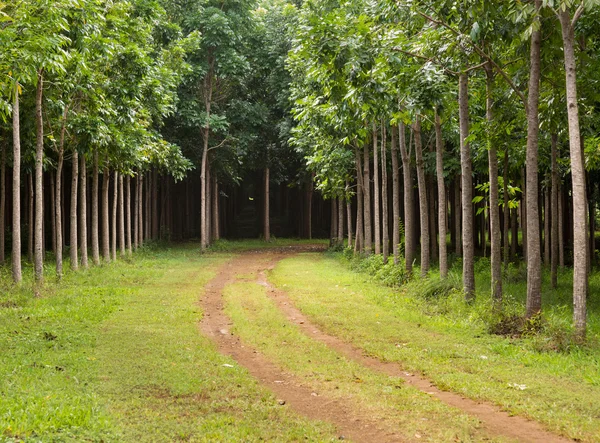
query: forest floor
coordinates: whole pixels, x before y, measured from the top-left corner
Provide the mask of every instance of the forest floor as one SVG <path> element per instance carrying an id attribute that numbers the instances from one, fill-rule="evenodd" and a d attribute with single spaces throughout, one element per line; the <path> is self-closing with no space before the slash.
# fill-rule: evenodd
<path id="1" fill-rule="evenodd" d="M 134 259 L 66 276 L 62 283 L 47 283 L 43 297 L 29 298 L 26 288 L 8 290 L 0 299 L 0 351 L 4 357 L 0 362 L 0 441 L 331 441 L 342 439 L 365 441 L 600 441 L 600 373 L 598 352 L 547 353 L 529 349 L 518 340 L 490 335 L 437 312 L 433 315 L 411 295 L 411 284 L 400 290 L 389 289 L 342 265 L 339 258 L 322 254 L 323 245 L 281 242 L 277 248 L 244 250 L 239 244 L 224 245 L 221 251 L 200 255 L 194 245 L 144 251 Z"/>

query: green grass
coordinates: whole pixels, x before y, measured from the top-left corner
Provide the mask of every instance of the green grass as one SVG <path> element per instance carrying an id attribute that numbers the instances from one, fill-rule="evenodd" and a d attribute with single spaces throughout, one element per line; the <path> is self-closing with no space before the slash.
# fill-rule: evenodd
<path id="1" fill-rule="evenodd" d="M 281 248 L 293 246 L 312 245 L 321 245 L 325 247 L 329 244 L 329 240 L 325 239 L 283 239 L 271 238 L 273 239 L 269 242 L 259 239 L 231 240 L 221 239 L 212 244 L 209 249 L 214 252 L 238 252 L 250 250 L 254 250 L 274 248 Z"/>
<path id="2" fill-rule="evenodd" d="M 533 339 L 512 339 L 489 335 L 476 307 L 465 304 L 459 291 L 450 291 L 449 295 L 435 303 L 424 300 L 423 294 L 430 283 L 414 280 L 398 291 L 374 282 L 365 275 L 354 272 L 343 266 L 337 258 L 304 254 L 281 262 L 270 276 L 276 285 L 288 291 L 295 303 L 323 329 L 357 345 L 372 355 L 384 360 L 401 362 L 408 370 L 418 371 L 430 378 L 440 387 L 458 392 L 472 398 L 494 402 L 510 412 L 530 417 L 542 423 L 549 429 L 567 436 L 585 441 L 600 441 L 600 353 L 593 348 L 571 348 L 569 353 L 541 352 Z"/>
<path id="3" fill-rule="evenodd" d="M 347 359 L 320 342 L 314 340 L 302 333 L 297 326 L 288 321 L 267 296 L 265 288 L 244 278 L 225 288 L 226 312 L 234 322 L 233 329 L 245 343 L 257 349 L 285 370 L 294 374 L 318 393 L 349 402 L 361 411 L 368 411 L 370 416 L 386 422 L 408 436 L 418 434 L 426 441 L 481 441 L 483 435 L 479 429 L 477 420 L 404 383 L 402 379 L 388 376 L 375 372 Z"/>
<path id="4" fill-rule="evenodd" d="M 78 273 L 67 273 L 61 284 L 48 280 L 39 298 L 32 297 L 28 280 L 19 290 L 2 280 L 3 291 L 0 300 L 0 441 L 103 441 L 107 442 L 156 441 L 322 441 L 331 439 L 332 431 L 330 425 L 307 420 L 278 405 L 276 399 L 231 359 L 220 355 L 213 344 L 199 333 L 198 323 L 202 315 L 198 302 L 203 286 L 214 274 L 215 268 L 230 256 L 223 254 L 199 255 L 196 246 L 183 245 L 170 250 L 151 249 L 137 255 L 133 261 L 124 261 Z"/>

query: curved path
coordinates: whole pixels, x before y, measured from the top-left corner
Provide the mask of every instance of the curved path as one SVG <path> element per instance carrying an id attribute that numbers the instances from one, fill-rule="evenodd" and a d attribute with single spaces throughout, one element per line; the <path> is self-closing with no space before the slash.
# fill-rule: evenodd
<path id="1" fill-rule="evenodd" d="M 477 418 L 488 435 L 528 442 L 565 442 L 572 441 L 546 431 L 540 424 L 519 416 L 512 416 L 489 403 L 480 403 L 451 392 L 440 390 L 425 378 L 404 371 L 399 364 L 386 362 L 365 355 L 363 351 L 336 337 L 323 332 L 296 308 L 285 292 L 271 285 L 267 279 L 267 271 L 273 269 L 278 261 L 294 253 L 318 250 L 318 247 L 307 247 L 257 251 L 242 254 L 223 265 L 214 279 L 206 286 L 202 304 L 205 314 L 200 326 L 205 334 L 215 340 L 221 352 L 231 356 L 264 385 L 298 412 L 310 418 L 331 422 L 338 430 L 341 438 L 346 437 L 356 441 L 372 441 L 391 442 L 413 440 L 398 434 L 396 430 L 387 428 L 354 408 L 349 404 L 321 395 L 317 395 L 299 379 L 283 371 L 255 350 L 243 345 L 241 341 L 229 331 L 231 322 L 223 312 L 222 292 L 225 286 L 236 281 L 236 274 L 257 274 L 257 283 L 267 288 L 268 294 L 288 319 L 299 326 L 302 331 L 313 339 L 321 341 L 339 353 L 369 368 L 391 376 L 402 378 L 408 384 L 444 402 Z"/>

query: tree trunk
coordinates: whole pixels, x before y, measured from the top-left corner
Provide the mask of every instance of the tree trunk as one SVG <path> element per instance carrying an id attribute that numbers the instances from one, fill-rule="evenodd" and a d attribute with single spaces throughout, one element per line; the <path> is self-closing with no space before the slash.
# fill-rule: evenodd
<path id="1" fill-rule="evenodd" d="M 78 268 L 78 218 L 77 210 L 78 202 L 78 185 L 79 173 L 78 169 L 79 163 L 78 152 L 74 149 L 72 160 L 72 181 L 71 190 L 70 225 L 70 265 L 72 270 L 76 271 Z"/>
<path id="2" fill-rule="evenodd" d="M 357 187 L 357 212 L 356 233 L 356 237 L 354 253 L 359 253 L 362 247 L 364 249 L 364 233 L 363 218 L 364 214 L 363 197 L 363 180 L 361 158 L 358 150 L 355 146 L 355 161 L 356 165 Z"/>
<path id="3" fill-rule="evenodd" d="M 12 122 L 13 128 L 13 162 L 12 185 L 12 250 L 11 254 L 12 260 L 12 277 L 14 282 L 18 284 L 22 281 L 21 252 L 21 199 L 20 192 L 21 184 L 20 180 L 21 168 L 20 122 L 19 107 L 19 91 L 20 87 L 18 83 L 15 83 L 14 90 L 13 113 L 13 118 Z"/>
<path id="4" fill-rule="evenodd" d="M 87 168 L 85 155 L 82 154 L 80 158 L 80 182 L 81 180 L 80 189 L 80 224 L 79 222 L 80 238 L 81 264 L 82 268 L 87 269 L 88 267 L 87 235 Z"/>
<path id="5" fill-rule="evenodd" d="M 547 187 L 544 191 L 544 253 L 544 264 L 548 265 L 550 262 L 550 242 L 551 238 L 550 229 L 550 195 Z"/>
<path id="6" fill-rule="evenodd" d="M 397 139 L 397 128 L 394 124 L 391 128 L 391 144 L 392 178 L 393 182 L 392 187 L 393 217 L 392 235 L 394 263 L 396 266 L 399 262 L 399 254 L 400 232 L 399 222 L 400 218 L 399 181 L 399 173 Z"/>
<path id="7" fill-rule="evenodd" d="M 385 122 L 382 121 L 381 158 L 381 187 L 382 191 L 381 195 L 382 201 L 382 238 L 383 246 L 382 244 L 383 259 L 384 263 L 387 263 L 389 254 L 389 228 L 388 191 L 387 164 L 387 153 L 386 142 L 387 136 Z"/>
<path id="8" fill-rule="evenodd" d="M 264 196 L 263 217 L 263 234 L 265 242 L 270 242 L 270 191 L 270 171 L 269 167 L 264 168 L 263 183 Z"/>
<path id="9" fill-rule="evenodd" d="M 352 212 L 351 199 L 347 197 L 346 204 L 347 225 L 348 227 L 347 231 L 348 235 L 348 248 L 353 248 L 353 233 L 352 216 Z M 346 194 L 348 197 L 350 188 L 349 182 L 350 181 L 346 180 Z"/>
<path id="10" fill-rule="evenodd" d="M 99 200 L 98 196 L 99 190 L 99 167 L 98 148 L 95 147 L 93 157 L 93 166 L 92 189 L 92 205 L 91 218 L 92 216 L 91 224 L 92 260 L 95 266 L 100 264 L 99 245 Z"/>
<path id="11" fill-rule="evenodd" d="M 207 210 L 207 176 L 206 178 L 207 173 L 208 147 L 209 127 L 205 127 L 203 130 L 203 141 L 204 145 L 203 149 L 200 180 L 201 184 L 201 218 L 200 222 L 201 226 L 201 250 L 205 251 L 209 243 L 208 240 L 208 233 L 206 216 Z"/>
<path id="12" fill-rule="evenodd" d="M 144 243 L 143 234 L 143 225 L 144 227 L 143 220 L 144 222 L 143 215 L 143 200 L 144 192 L 143 194 L 144 184 L 144 175 L 140 170 L 138 173 L 138 190 L 137 188 L 138 193 L 137 200 L 138 206 L 137 210 L 138 216 L 138 228 L 137 230 L 138 246 L 142 247 Z"/>
<path id="13" fill-rule="evenodd" d="M 523 187 L 522 192 L 522 196 L 520 206 L 521 223 L 522 233 L 522 239 L 523 259 L 527 262 L 527 246 L 528 242 L 527 239 L 528 235 L 527 228 L 527 185 L 525 175 L 525 169 L 522 169 L 522 183 Z"/>
<path id="14" fill-rule="evenodd" d="M 559 264 L 560 268 L 564 268 L 564 237 L 563 239 L 564 227 L 563 219 L 564 215 L 563 210 L 564 193 L 563 195 L 560 179 L 558 185 L 558 238 L 559 250 L 558 248 Z"/>
<path id="15" fill-rule="evenodd" d="M 586 239 L 586 226 L 587 214 L 585 172 L 579 124 L 578 101 L 576 79 L 576 58 L 574 48 L 575 43 L 574 28 L 568 8 L 560 9 L 558 13 L 561 26 L 566 77 L 567 108 L 571 167 L 573 206 L 573 255 L 574 259 L 573 278 L 573 321 L 578 338 L 584 340 L 586 333 L 586 300 L 588 283 L 587 268 L 587 257 L 588 245 Z M 536 0 L 536 4 L 542 1 Z"/>
<path id="16" fill-rule="evenodd" d="M 460 174 L 456 177 L 455 182 L 454 190 L 455 196 L 455 204 L 454 208 L 455 218 L 455 236 L 456 240 L 455 247 L 455 252 L 457 256 L 462 256 L 462 194 L 461 189 L 462 177 Z"/>
<path id="17" fill-rule="evenodd" d="M 126 245 L 129 257 L 131 256 L 133 251 L 132 250 L 132 233 L 131 228 L 132 230 L 131 209 L 131 179 L 128 174 L 126 177 L 126 200 L 125 204 L 126 212 Z"/>
<path id="18" fill-rule="evenodd" d="M 139 204 L 140 206 L 139 200 L 140 180 L 140 176 L 139 171 L 136 177 L 136 181 L 134 201 L 134 209 L 133 232 L 133 246 L 137 251 L 139 239 Z"/>
<path id="19" fill-rule="evenodd" d="M 511 248 L 511 253 L 512 257 L 516 257 L 517 253 L 518 245 L 518 219 L 517 208 L 514 208 L 511 210 L 512 214 L 512 219 Z"/>
<path id="20" fill-rule="evenodd" d="M 35 197 L 34 192 L 34 184 L 33 177 L 31 173 L 27 174 L 28 180 L 28 241 L 28 261 L 33 262 L 34 240 L 35 235 L 34 232 L 34 221 L 35 217 L 34 210 Z"/>
<path id="21" fill-rule="evenodd" d="M 412 177 L 409 154 L 407 150 L 405 138 L 405 127 L 402 121 L 399 125 L 399 138 L 398 136 L 403 172 L 403 179 L 404 221 L 405 249 L 405 266 L 406 270 L 410 275 L 412 272 L 412 266 L 414 258 L 414 243 L 413 210 Z"/>
<path id="22" fill-rule="evenodd" d="M 489 207 L 490 221 L 491 253 L 491 295 L 496 307 L 500 307 L 502 303 L 503 292 L 502 287 L 502 264 L 501 241 L 498 187 L 499 187 L 498 170 L 498 161 L 496 145 L 490 133 L 488 136 L 488 155 L 490 187 L 490 203 Z M 493 120 L 493 113 L 492 109 L 493 103 L 492 97 L 493 77 L 492 67 L 489 63 L 485 65 L 486 69 L 486 119 L 491 128 Z M 486 241 L 484 235 L 484 247 Z"/>
<path id="23" fill-rule="evenodd" d="M 44 133 L 42 113 L 43 87 L 43 70 L 39 70 L 37 76 L 37 85 L 35 105 L 36 125 L 36 145 L 35 168 L 35 227 L 34 270 L 34 274 L 36 282 L 43 282 L 43 185 L 43 161 Z"/>
<path id="24" fill-rule="evenodd" d="M 159 221 L 158 204 L 159 200 L 158 195 L 158 187 L 159 177 L 156 168 L 153 172 L 152 191 L 152 240 L 158 240 L 160 235 L 159 230 Z M 120 178 L 120 197 L 121 205 L 123 202 L 123 196 L 121 191 L 123 186 L 122 181 L 122 175 Z"/>
<path id="25" fill-rule="evenodd" d="M 63 276 L 63 230 L 62 197 L 62 180 L 64 160 L 64 150 L 60 142 L 59 147 L 57 166 L 55 191 L 56 193 L 54 197 L 55 201 L 56 236 L 56 274 L 59 279 Z"/>
<path id="26" fill-rule="evenodd" d="M 111 243 L 111 256 L 113 261 L 116 261 L 117 257 L 117 243 L 118 227 L 117 223 L 118 215 L 118 173 L 116 170 L 114 173 L 113 186 L 113 190 L 112 221 L 111 232 L 112 230 Z"/>
<path id="27" fill-rule="evenodd" d="M 219 194 L 219 186 L 217 176 L 216 174 L 213 174 L 213 191 L 212 204 L 213 208 L 212 213 L 213 222 L 212 220 L 213 240 L 220 240 L 220 233 Z"/>
<path id="28" fill-rule="evenodd" d="M 503 258 L 505 269 L 508 267 L 509 258 L 509 237 L 510 209 L 509 204 L 508 185 L 509 181 L 508 168 L 508 148 L 506 145 L 504 154 L 503 177 L 503 216 L 504 220 L 503 233 L 504 238 L 503 251 Z"/>
<path id="29" fill-rule="evenodd" d="M 368 143 L 366 143 L 364 147 L 364 153 L 363 170 L 364 174 L 363 181 L 363 198 L 364 220 L 364 252 L 366 255 L 370 255 L 372 251 L 372 232 L 371 209 L 371 205 L 370 172 L 369 164 L 370 160 Z"/>
<path id="30" fill-rule="evenodd" d="M 374 215 L 374 230 L 375 254 L 381 254 L 381 219 L 380 200 L 381 188 L 379 178 L 379 168 L 380 168 L 378 156 L 378 136 L 376 122 L 373 125 L 373 162 L 374 166 L 373 171 Z"/>
<path id="31" fill-rule="evenodd" d="M 558 188 L 558 177 L 557 154 L 557 143 L 558 137 L 556 133 L 553 133 L 551 137 L 551 203 L 550 205 L 551 211 L 551 282 L 552 288 L 557 288 L 557 276 L 559 259 L 559 255 L 558 251 L 559 245 L 558 231 L 559 227 L 558 218 L 559 205 Z"/>
<path id="32" fill-rule="evenodd" d="M 110 216 L 109 193 L 110 174 L 108 166 L 105 166 L 103 171 L 102 192 L 102 256 L 105 263 L 110 263 L 111 259 L 110 252 L 109 224 Z"/>
<path id="33" fill-rule="evenodd" d="M 539 25 L 534 28 L 531 37 L 530 62 L 530 72 L 527 117 L 528 122 L 527 135 L 526 165 L 527 231 L 527 290 L 526 317 L 530 318 L 539 313 L 542 307 L 541 292 L 541 264 L 538 187 L 538 145 L 539 123 L 539 90 L 541 70 L 540 70 L 541 36 L 539 17 L 535 18 Z M 542 6 L 542 0 L 535 0 L 536 14 L 540 14 L 540 10 Z"/>
<path id="34" fill-rule="evenodd" d="M 337 223 L 338 221 L 337 234 L 337 245 L 343 245 L 344 239 L 344 211 L 345 207 L 343 197 L 339 196 L 338 199 L 337 210 L 338 208 Z"/>
<path id="35" fill-rule="evenodd" d="M 5 227 L 6 219 L 5 221 L 6 215 L 6 152 L 7 148 L 5 144 L 2 144 L 2 149 L 0 169 L 0 265 L 3 265 L 5 262 L 5 237 L 6 225 Z"/>
<path id="36" fill-rule="evenodd" d="M 436 165 L 438 208 L 439 242 L 439 265 L 441 278 L 446 279 L 448 272 L 446 235 L 447 237 L 446 214 L 446 195 L 444 179 L 444 168 L 443 164 L 444 148 L 444 144 L 442 136 L 441 120 L 436 107 L 435 112 L 436 155 Z"/>
<path id="37" fill-rule="evenodd" d="M 413 126 L 415 145 L 416 164 L 418 185 L 419 199 L 420 226 L 421 232 L 421 276 L 426 277 L 429 270 L 430 251 L 429 224 L 429 220 L 427 194 L 422 148 L 421 133 L 421 125 L 419 116 L 417 116 Z"/>
<path id="38" fill-rule="evenodd" d="M 462 196 L 461 194 L 462 206 L 462 239 L 463 261 L 463 287 L 465 294 L 466 300 L 470 301 L 475 297 L 474 259 L 473 222 L 472 187 L 472 165 L 470 147 L 468 140 L 469 132 L 468 85 L 467 73 L 461 73 L 459 77 L 459 109 L 460 131 Z"/>
<path id="39" fill-rule="evenodd" d="M 56 257 L 56 220 L 55 216 L 56 212 L 55 205 L 55 194 L 56 196 L 55 187 L 55 174 L 51 170 L 50 175 L 50 193 L 51 199 L 50 197 L 51 226 L 51 230 L 52 252 Z"/>

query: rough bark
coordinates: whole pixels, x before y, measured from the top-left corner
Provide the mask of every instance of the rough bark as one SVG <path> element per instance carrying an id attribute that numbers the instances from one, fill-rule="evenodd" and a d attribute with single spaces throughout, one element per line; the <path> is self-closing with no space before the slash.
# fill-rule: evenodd
<path id="1" fill-rule="evenodd" d="M 110 237 L 109 233 L 110 225 L 110 209 L 109 196 L 110 174 L 108 166 L 105 166 L 103 171 L 102 192 L 102 256 L 105 263 L 110 263 L 111 259 L 110 250 Z"/>
<path id="2" fill-rule="evenodd" d="M 448 273 L 447 254 L 447 247 L 446 238 L 447 234 L 446 211 L 446 193 L 444 179 L 444 168 L 443 164 L 444 148 L 444 142 L 442 136 L 441 120 L 436 108 L 435 113 L 436 154 L 437 195 L 438 202 L 439 248 L 439 265 L 441 278 L 446 278 Z"/>
<path id="3" fill-rule="evenodd" d="M 12 261 L 12 278 L 14 282 L 18 284 L 22 281 L 21 252 L 21 207 L 20 203 L 21 199 L 20 191 L 21 183 L 20 179 L 21 169 L 20 121 L 19 102 L 19 92 L 20 86 L 15 82 L 13 94 L 14 93 L 12 122 L 13 130 L 13 159 L 12 182 L 12 249 L 11 253 Z"/>
<path id="4" fill-rule="evenodd" d="M 363 174 L 363 198 L 364 220 L 364 253 L 367 255 L 371 254 L 372 250 L 372 231 L 371 208 L 371 197 L 370 180 L 369 149 L 368 144 L 365 144 L 364 149 Z"/>
<path id="5" fill-rule="evenodd" d="M 535 26 L 531 36 L 529 89 L 527 109 L 527 137 L 526 160 L 526 195 L 527 203 L 526 207 L 527 217 L 527 290 L 526 313 L 527 319 L 539 314 L 542 306 L 541 293 L 541 262 L 538 189 L 538 146 L 539 124 L 539 91 L 541 71 L 541 31 Z M 542 4 L 542 0 L 535 0 L 535 5 L 538 15 Z M 539 15 L 536 19 L 539 24 Z"/>
<path id="6" fill-rule="evenodd" d="M 92 193 L 91 228 L 92 258 L 94 265 L 100 265 L 99 242 L 99 196 L 98 198 L 99 190 L 99 160 L 98 149 L 95 147 L 93 156 L 92 187 Z"/>
<path id="7" fill-rule="evenodd" d="M 413 128 L 415 144 L 415 152 L 419 199 L 419 208 L 421 239 L 421 276 L 426 277 L 429 270 L 430 250 L 429 227 L 429 220 L 427 194 L 422 147 L 420 118 L 417 115 Z"/>
<path id="8" fill-rule="evenodd" d="M 395 125 L 391 127 L 391 151 L 392 173 L 392 194 L 393 216 L 392 235 L 394 263 L 396 266 L 399 262 L 399 252 L 400 234 L 399 223 L 400 217 L 399 174 L 397 137 L 397 128 Z"/>
<path id="9" fill-rule="evenodd" d="M 410 157 L 406 146 L 405 133 L 405 128 L 404 123 L 400 122 L 399 127 L 399 136 L 398 138 L 403 171 L 403 190 L 404 212 L 405 259 L 405 267 L 408 274 L 412 273 L 412 267 L 414 258 L 415 244 L 413 221 L 413 206 L 412 183 L 412 175 L 410 163 Z"/>
<path id="10" fill-rule="evenodd" d="M 586 239 L 586 225 L 587 215 L 586 190 L 584 160 L 581 145 L 581 137 L 579 125 L 578 98 L 577 93 L 574 25 L 571 20 L 570 9 L 566 8 L 558 12 L 561 25 L 566 79 L 567 109 L 571 166 L 573 206 L 573 246 L 574 250 L 573 283 L 573 321 L 578 338 L 584 340 L 586 333 L 586 300 L 588 283 L 587 266 L 588 245 Z M 536 0 L 536 4 L 542 1 Z"/>
<path id="11" fill-rule="evenodd" d="M 263 181 L 264 198 L 263 215 L 263 234 L 265 242 L 270 242 L 270 191 L 270 168 L 266 167 L 264 170 Z"/>
<path id="12" fill-rule="evenodd" d="M 462 204 L 462 240 L 463 262 L 463 287 L 465 294 L 466 300 L 472 300 L 475 295 L 474 258 L 473 223 L 472 186 L 472 162 L 471 158 L 470 145 L 467 139 L 469 132 L 468 85 L 467 73 L 461 73 L 459 77 L 459 114 L 461 161 L 461 176 L 462 192 L 461 196 Z"/>
<path id="13" fill-rule="evenodd" d="M 381 187 L 382 191 L 381 195 L 382 211 L 382 250 L 384 263 L 387 263 L 389 254 L 389 221 L 388 198 L 388 187 L 387 164 L 387 151 L 386 142 L 387 140 L 386 127 L 384 122 L 382 122 L 381 156 Z"/>
<path id="14" fill-rule="evenodd" d="M 374 204 L 373 208 L 374 212 L 373 216 L 374 228 L 374 243 L 375 254 L 381 254 L 381 217 L 380 198 L 381 190 L 379 176 L 379 168 L 380 168 L 378 156 L 378 136 L 376 123 L 374 123 L 372 128 L 373 144 L 373 184 Z"/>
<path id="15" fill-rule="evenodd" d="M 80 209 L 80 221 L 79 225 L 80 237 L 80 246 L 81 264 L 82 268 L 87 269 L 88 267 L 87 235 L 87 168 L 85 155 L 81 155 L 80 160 L 80 166 L 79 170 L 80 174 L 80 201 L 79 205 Z"/>
<path id="16" fill-rule="evenodd" d="M 79 161 L 78 152 L 74 150 L 72 158 L 72 172 L 71 193 L 70 216 L 70 266 L 73 271 L 78 270 L 78 216 L 77 212 L 78 208 L 78 191 L 79 169 Z"/>
<path id="17" fill-rule="evenodd" d="M 488 156 L 490 188 L 489 196 L 490 200 L 489 211 L 490 222 L 491 254 L 490 258 L 491 262 L 491 295 L 496 305 L 502 304 L 502 263 L 501 240 L 498 186 L 499 188 L 498 169 L 498 161 L 496 145 L 490 133 L 488 136 Z M 486 119 L 488 124 L 491 125 L 493 121 L 493 101 L 492 97 L 493 77 L 493 72 L 492 67 L 489 63 L 485 65 L 486 67 Z M 485 247 L 486 241 L 484 235 L 483 241 Z"/>
<path id="18" fill-rule="evenodd" d="M 35 240 L 34 253 L 34 274 L 36 282 L 43 282 L 43 201 L 44 197 L 43 192 L 43 164 L 44 132 L 42 112 L 43 88 L 43 70 L 39 70 L 37 77 L 37 84 L 35 104 L 36 126 L 36 145 L 35 168 L 35 229 L 34 236 Z"/>

